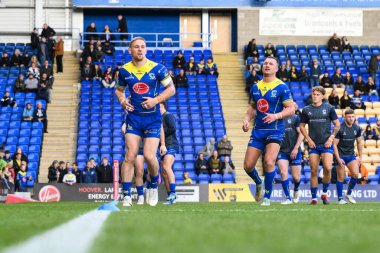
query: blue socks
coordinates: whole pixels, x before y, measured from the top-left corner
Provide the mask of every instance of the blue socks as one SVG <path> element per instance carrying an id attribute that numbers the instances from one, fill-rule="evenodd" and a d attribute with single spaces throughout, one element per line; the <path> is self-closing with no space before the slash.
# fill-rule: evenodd
<path id="1" fill-rule="evenodd" d="M 329 187 L 330 183 L 323 183 L 323 192 L 324 194 L 328 192 L 327 191 Z"/>
<path id="2" fill-rule="evenodd" d="M 151 188 L 153 189 L 157 189 L 158 187 L 158 182 L 159 176 L 158 174 L 155 176 L 150 175 L 151 183 Z"/>
<path id="3" fill-rule="evenodd" d="M 294 180 L 293 179 L 294 187 L 294 191 L 298 191 L 299 189 L 299 188 L 301 181 L 299 180 L 298 182 Z"/>
<path id="4" fill-rule="evenodd" d="M 351 195 L 352 191 L 356 185 L 357 181 L 357 179 L 353 178 L 352 176 L 349 182 L 347 191 L 347 195 Z"/>
<path id="5" fill-rule="evenodd" d="M 147 189 L 151 189 L 152 187 L 151 186 L 151 182 L 147 180 L 146 183 L 146 187 Z"/>
<path id="6" fill-rule="evenodd" d="M 336 182 L 336 183 L 338 198 L 338 200 L 341 200 L 343 197 L 343 182 L 339 181 Z"/>
<path id="7" fill-rule="evenodd" d="M 169 195 L 171 193 L 175 193 L 176 191 L 176 184 L 170 184 L 170 190 Z"/>
<path id="8" fill-rule="evenodd" d="M 291 200 L 290 194 L 289 181 L 290 180 L 286 180 L 281 182 L 285 196 L 287 199 Z"/>
<path id="9" fill-rule="evenodd" d="M 254 181 L 257 184 L 262 184 L 262 180 L 261 180 L 260 176 L 259 176 L 257 171 L 255 167 L 251 172 L 247 173 Z"/>
<path id="10" fill-rule="evenodd" d="M 132 182 L 123 182 L 122 185 L 123 191 L 123 195 L 124 197 L 128 196 L 131 197 L 131 193 L 130 189 L 132 184 Z"/>
<path id="11" fill-rule="evenodd" d="M 276 174 L 276 171 L 271 171 L 273 172 L 265 172 L 265 178 L 264 182 L 265 186 L 265 191 L 264 198 L 270 199 L 271 193 L 272 193 L 273 183 L 274 178 Z"/>
<path id="12" fill-rule="evenodd" d="M 318 187 L 311 187 L 311 191 L 312 199 L 317 199 L 317 193 Z"/>
<path id="13" fill-rule="evenodd" d="M 139 196 L 144 195 L 144 187 L 142 184 L 141 186 L 136 186 L 137 192 L 137 193 Z"/>

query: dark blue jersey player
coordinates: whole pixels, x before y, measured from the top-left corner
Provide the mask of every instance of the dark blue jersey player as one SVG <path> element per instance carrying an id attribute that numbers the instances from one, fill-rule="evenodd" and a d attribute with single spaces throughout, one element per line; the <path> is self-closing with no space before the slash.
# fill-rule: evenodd
<path id="1" fill-rule="evenodd" d="M 256 193 L 255 198 L 258 202 L 262 197 L 262 182 L 255 168 L 257 161 L 261 154 L 265 151 L 264 163 L 265 177 L 265 192 L 263 206 L 269 206 L 273 181 L 275 174 L 274 168 L 276 160 L 285 131 L 283 119 L 293 115 L 295 111 L 291 94 L 286 84 L 275 77 L 278 70 L 278 60 L 272 57 L 268 57 L 264 60 L 263 67 L 263 80 L 252 86 L 250 93 L 251 98 L 253 103 L 248 108 L 242 127 L 245 132 L 249 131 L 250 122 L 256 114 L 255 122 L 245 156 L 244 166 L 246 173 L 256 182 Z"/>
<path id="2" fill-rule="evenodd" d="M 128 206 L 132 205 L 130 188 L 133 176 L 135 159 L 138 153 L 139 146 L 142 138 L 144 138 L 144 156 L 151 179 L 152 186 L 150 195 L 149 205 L 154 206 L 157 204 L 158 200 L 157 183 L 158 185 L 158 162 L 156 156 L 160 135 L 162 119 L 159 109 L 159 103 L 164 101 L 175 94 L 175 89 L 171 78 L 165 66 L 151 61 L 146 58 L 146 54 L 147 50 L 145 40 L 140 37 L 136 37 L 130 43 L 129 52 L 132 57 L 132 61 L 127 63 L 120 69 L 119 78 L 119 83 L 116 90 L 116 95 L 118 100 L 123 108 L 128 111 L 128 116 L 126 120 L 126 137 L 127 150 L 122 167 L 122 177 L 124 198 L 123 205 Z M 125 98 L 125 89 L 128 88 L 130 93 L 130 98 Z M 166 88 L 162 93 L 158 95 L 161 84 Z"/>

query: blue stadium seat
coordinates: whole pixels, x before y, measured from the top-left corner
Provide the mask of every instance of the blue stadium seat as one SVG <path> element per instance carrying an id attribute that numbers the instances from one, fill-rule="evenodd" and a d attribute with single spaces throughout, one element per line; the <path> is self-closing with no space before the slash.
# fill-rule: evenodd
<path id="1" fill-rule="evenodd" d="M 18 140 L 18 144 L 21 145 L 29 145 L 30 141 L 30 137 L 20 137 Z"/>
<path id="2" fill-rule="evenodd" d="M 199 184 L 208 184 L 210 180 L 210 176 L 207 174 L 202 174 L 198 175 L 198 180 Z"/>
<path id="3" fill-rule="evenodd" d="M 233 184 L 234 182 L 234 178 L 232 174 L 224 174 L 223 177 L 223 183 Z"/>
<path id="4" fill-rule="evenodd" d="M 32 145 L 41 145 L 42 142 L 41 137 L 31 137 L 30 142 L 29 144 Z"/>

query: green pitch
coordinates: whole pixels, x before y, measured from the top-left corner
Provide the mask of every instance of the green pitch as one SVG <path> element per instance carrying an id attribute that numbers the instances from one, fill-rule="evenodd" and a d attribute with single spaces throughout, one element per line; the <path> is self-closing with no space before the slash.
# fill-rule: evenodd
<path id="1" fill-rule="evenodd" d="M 305 203 L 289 206 L 282 206 L 278 203 L 274 203 L 269 207 L 262 207 L 255 203 L 202 203 L 190 204 L 180 203 L 170 206 L 165 206 L 161 202 L 157 207 L 141 206 L 134 206 L 130 208 L 121 207 L 121 212 L 112 213 L 104 225 L 104 229 L 95 242 L 90 252 L 176 252 L 180 253 L 187 252 L 195 253 L 212 252 L 218 253 L 259 252 L 306 252 L 346 252 L 379 252 L 380 203 L 359 203 L 355 205 L 340 205 L 333 203 L 329 206 L 310 206 Z M 0 232 L 2 236 L 0 248 L 14 244 L 21 240 L 29 237 L 34 233 L 46 230 L 66 221 L 72 217 L 96 208 L 100 204 L 90 203 L 51 203 L 47 204 L 33 203 L 18 205 L 1 205 L 0 210 L 1 221 Z"/>

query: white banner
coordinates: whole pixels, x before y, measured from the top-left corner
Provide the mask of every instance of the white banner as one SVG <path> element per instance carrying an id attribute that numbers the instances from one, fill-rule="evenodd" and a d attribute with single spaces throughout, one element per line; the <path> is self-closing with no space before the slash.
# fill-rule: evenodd
<path id="1" fill-rule="evenodd" d="M 260 9 L 259 30 L 259 35 L 278 35 L 301 36 L 330 36 L 335 32 L 339 37 L 344 36 L 363 36 L 363 11 L 361 10 L 340 9 L 336 8 L 332 9 L 300 9 Z"/>

